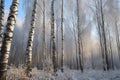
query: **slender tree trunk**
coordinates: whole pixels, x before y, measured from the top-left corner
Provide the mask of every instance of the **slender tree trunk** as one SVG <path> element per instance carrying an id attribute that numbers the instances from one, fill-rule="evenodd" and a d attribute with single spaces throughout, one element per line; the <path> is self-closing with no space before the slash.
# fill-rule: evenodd
<path id="1" fill-rule="evenodd" d="M 99 41 L 100 39 L 100 50 L 101 52 L 100 53 L 102 54 L 102 58 L 103 66 L 102 65 L 104 71 L 105 69 L 105 60 L 103 47 L 102 43 L 102 39 L 101 28 L 100 20 L 99 11 L 99 1 L 95 1 L 96 11 L 96 18 L 98 29 L 99 39 L 100 37 Z"/>
<path id="2" fill-rule="evenodd" d="M 43 59 L 43 69 L 48 66 L 45 65 L 47 64 L 46 61 L 46 45 L 45 32 L 45 1 L 43 0 L 43 56 L 44 54 Z"/>
<path id="3" fill-rule="evenodd" d="M 10 52 L 11 44 L 13 38 L 13 34 L 14 28 L 16 21 L 16 17 L 18 12 L 18 8 L 19 0 L 13 0 L 11 7 L 10 6 L 10 11 L 9 16 L 7 20 L 6 31 L 4 35 L 3 42 L 3 44 L 1 48 L 0 63 L 0 80 L 6 80 L 6 74 L 8 65 L 8 61 Z"/>
<path id="4" fill-rule="evenodd" d="M 101 12 L 101 23 L 102 27 L 101 25 L 102 29 L 102 36 L 104 47 L 105 60 L 106 64 L 106 69 L 109 70 L 110 64 L 109 66 L 108 55 L 107 47 L 106 40 L 106 36 L 105 31 L 104 18 L 103 9 L 102 0 L 100 0 L 100 4 Z"/>
<path id="5" fill-rule="evenodd" d="M 61 39 L 62 43 L 61 46 L 62 44 L 61 50 L 62 54 L 61 65 L 61 70 L 63 73 L 64 60 L 64 38 L 63 25 L 63 7 L 64 3 L 63 0 L 62 0 L 62 4 L 61 15 Z"/>
<path id="6" fill-rule="evenodd" d="M 51 39 L 52 37 L 51 41 L 52 55 L 53 69 L 55 73 L 57 71 L 56 58 L 56 51 L 55 42 L 55 38 L 54 25 L 54 4 L 55 0 L 52 0 L 51 5 L 51 37 L 52 35 Z"/>
<path id="7" fill-rule="evenodd" d="M 58 30 L 58 24 L 56 22 L 57 26 L 56 29 L 57 27 L 56 32 L 56 48 L 57 60 L 56 58 L 57 62 L 57 67 L 59 70 L 59 56 L 58 52 L 59 54 L 58 49 L 58 44 L 59 46 L 58 41 L 58 33 L 59 35 Z"/>
<path id="8" fill-rule="evenodd" d="M 0 49 L 1 51 L 2 43 L 3 36 L 4 28 L 4 0 L 1 0 L 0 3 Z"/>
<path id="9" fill-rule="evenodd" d="M 82 58 L 81 48 L 80 44 L 81 46 L 80 37 L 80 21 L 79 17 L 80 19 L 79 14 L 79 0 L 77 0 L 77 19 L 78 17 L 77 22 L 78 26 L 77 24 L 78 30 L 78 48 L 79 58 L 80 68 L 83 73 L 83 71 Z"/>
<path id="10" fill-rule="evenodd" d="M 82 67 L 84 67 L 84 62 L 83 58 L 84 60 L 83 48 L 83 44 L 82 37 L 79 38 L 81 38 L 80 42 L 81 46 L 81 56 L 82 54 L 81 58 L 82 62 Z"/>
<path id="11" fill-rule="evenodd" d="M 97 2 L 96 6 L 97 12 L 96 11 L 97 17 L 98 26 L 100 39 L 101 50 L 103 61 L 103 66 L 104 70 L 109 70 L 110 66 L 108 59 L 108 53 L 107 49 L 106 36 L 105 29 L 104 18 L 103 7 L 102 2 L 103 4 L 102 0 L 97 0 L 99 1 L 95 1 Z"/>
<path id="12" fill-rule="evenodd" d="M 26 65 L 27 67 L 26 72 L 27 76 L 29 76 L 30 77 L 32 69 L 32 53 L 33 41 L 34 35 L 35 23 L 36 19 L 37 5 L 37 0 L 35 0 L 34 3 L 32 15 L 31 25 L 31 29 L 30 29 L 28 42 L 26 52 Z"/>

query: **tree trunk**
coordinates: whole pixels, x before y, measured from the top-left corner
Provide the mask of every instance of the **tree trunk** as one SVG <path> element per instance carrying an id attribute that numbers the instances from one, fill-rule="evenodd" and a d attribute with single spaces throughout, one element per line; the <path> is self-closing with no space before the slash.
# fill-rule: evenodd
<path id="1" fill-rule="evenodd" d="M 1 0 L 0 3 L 0 49 L 1 51 L 2 43 L 3 36 L 4 28 L 4 0 Z"/>
<path id="2" fill-rule="evenodd" d="M 3 44 L 1 48 L 0 63 L 0 80 L 6 80 L 6 76 L 8 64 L 9 55 L 10 53 L 11 43 L 13 38 L 13 34 L 14 28 L 16 21 L 16 17 L 18 13 L 18 8 L 19 0 L 13 0 L 11 7 L 10 6 L 10 11 L 9 16 L 7 20 L 6 31 L 4 35 L 3 42 Z"/>
<path id="3" fill-rule="evenodd" d="M 43 0 L 43 69 L 48 66 L 45 65 L 47 64 L 46 61 L 46 45 L 45 32 L 45 1 Z"/>
<path id="4" fill-rule="evenodd" d="M 27 65 L 26 73 L 28 77 L 29 75 L 29 78 L 31 74 L 30 73 L 32 70 L 32 53 L 33 41 L 34 35 L 35 23 L 36 19 L 37 5 L 37 0 L 35 0 L 34 3 L 32 15 L 31 25 L 31 29 L 30 29 L 28 42 L 26 52 L 26 67 Z"/>
<path id="5" fill-rule="evenodd" d="M 61 39 L 62 43 L 61 46 L 62 44 L 61 50 L 62 54 L 61 65 L 61 70 L 63 73 L 64 60 L 64 38 L 63 25 L 63 7 L 64 3 L 63 0 L 62 0 L 62 4 L 61 13 Z"/>
<path id="6" fill-rule="evenodd" d="M 105 46 L 103 46 L 104 48 L 105 59 L 106 65 L 106 69 L 109 70 L 110 64 L 109 66 L 108 55 L 107 46 L 106 41 L 106 37 L 105 30 L 104 19 L 103 8 L 102 4 L 102 0 L 100 0 L 100 4 L 101 14 L 101 22 L 102 34 L 103 45 Z"/>
<path id="7" fill-rule="evenodd" d="M 80 23 L 79 10 L 79 0 L 77 0 L 77 19 L 78 17 L 77 22 L 78 26 L 77 24 L 78 30 L 78 48 L 79 58 L 80 68 L 83 73 L 83 71 L 82 58 L 81 48 L 80 35 Z"/>
<path id="8" fill-rule="evenodd" d="M 103 69 L 105 70 L 109 70 L 110 64 L 109 66 L 108 55 L 107 47 L 106 38 L 105 28 L 104 19 L 103 7 L 102 2 L 103 4 L 102 0 L 99 0 L 95 2 L 96 4 L 96 14 L 98 27 L 98 31 L 100 39 L 100 45 L 101 51 L 103 62 Z"/>
<path id="9" fill-rule="evenodd" d="M 52 55 L 53 69 L 55 73 L 57 71 L 56 58 L 56 51 L 55 42 L 55 38 L 54 25 L 54 4 L 55 0 L 52 0 L 51 5 L 51 45 L 52 51 L 51 49 Z"/>
<path id="10" fill-rule="evenodd" d="M 58 44 L 59 46 L 58 41 L 58 36 L 59 38 L 58 34 L 59 36 L 58 29 L 58 23 L 56 21 L 57 26 L 56 27 L 56 50 L 57 58 L 56 56 L 57 64 L 57 69 L 59 69 L 59 56 L 58 47 L 59 49 Z"/>
<path id="11" fill-rule="evenodd" d="M 104 71 L 105 69 L 105 57 L 103 48 L 102 39 L 101 26 L 100 19 L 99 10 L 100 12 L 99 8 L 98 4 L 99 6 L 99 1 L 95 1 L 96 13 L 96 18 L 98 30 L 99 37 L 100 39 L 99 38 L 100 42 L 100 51 L 102 52 L 100 52 L 102 55 L 102 59 L 103 67 L 102 65 Z"/>

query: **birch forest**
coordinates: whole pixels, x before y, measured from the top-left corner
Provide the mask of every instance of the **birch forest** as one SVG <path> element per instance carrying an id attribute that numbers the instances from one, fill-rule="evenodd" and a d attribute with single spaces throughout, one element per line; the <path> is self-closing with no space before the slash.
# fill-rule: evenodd
<path id="1" fill-rule="evenodd" d="M 120 80 L 120 31 L 119 33 L 120 27 L 120 0 L 0 0 L 0 80 Z"/>

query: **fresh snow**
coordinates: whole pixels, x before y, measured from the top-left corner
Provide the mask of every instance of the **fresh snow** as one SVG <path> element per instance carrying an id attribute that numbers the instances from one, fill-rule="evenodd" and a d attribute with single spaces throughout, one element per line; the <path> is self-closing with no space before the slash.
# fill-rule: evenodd
<path id="1" fill-rule="evenodd" d="M 32 76 L 31 78 L 27 78 L 24 73 L 24 69 L 20 68 L 10 68 L 9 70 L 8 68 L 7 75 L 7 80 L 120 80 L 120 72 L 119 70 L 111 71 L 113 70 L 108 71 L 96 70 L 85 70 L 82 74 L 81 71 L 73 70 L 68 69 L 66 68 L 63 73 L 59 70 L 55 75 L 53 75 L 49 73 L 45 72 L 42 70 L 37 70 L 37 68 L 34 68 L 32 72 Z"/>

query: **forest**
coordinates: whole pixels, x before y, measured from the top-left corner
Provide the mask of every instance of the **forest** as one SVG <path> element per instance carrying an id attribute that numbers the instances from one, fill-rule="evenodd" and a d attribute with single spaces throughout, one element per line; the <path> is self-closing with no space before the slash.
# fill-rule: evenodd
<path id="1" fill-rule="evenodd" d="M 120 31 L 119 33 L 120 27 L 120 0 L 0 0 L 0 80 L 120 80 Z"/>

